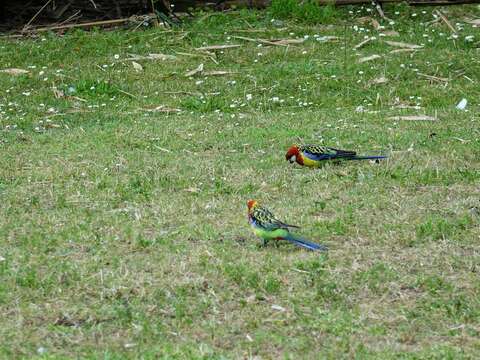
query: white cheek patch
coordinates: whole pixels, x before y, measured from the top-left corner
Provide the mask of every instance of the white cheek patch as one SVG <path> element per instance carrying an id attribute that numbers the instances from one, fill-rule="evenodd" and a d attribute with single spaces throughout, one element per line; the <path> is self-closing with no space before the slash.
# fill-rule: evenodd
<path id="1" fill-rule="evenodd" d="M 290 158 L 290 162 L 292 163 L 296 161 L 296 156 L 294 155 Z"/>

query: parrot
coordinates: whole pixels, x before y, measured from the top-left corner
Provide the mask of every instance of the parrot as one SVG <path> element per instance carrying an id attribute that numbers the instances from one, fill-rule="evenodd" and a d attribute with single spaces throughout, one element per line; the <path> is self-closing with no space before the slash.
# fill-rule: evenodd
<path id="1" fill-rule="evenodd" d="M 289 230 L 291 228 L 299 228 L 299 226 L 287 224 L 275 218 L 275 216 L 267 209 L 259 205 L 256 200 L 248 200 L 247 204 L 248 208 L 248 220 L 255 234 L 263 239 L 263 244 L 266 245 L 269 240 L 286 240 L 300 247 L 314 251 L 318 250 L 325 251 L 329 249 L 326 246 L 317 244 L 309 241 L 299 236 L 291 234 Z"/>
<path id="2" fill-rule="evenodd" d="M 307 145 L 294 145 L 289 148 L 286 154 L 286 160 L 292 163 L 297 162 L 299 165 L 311 167 L 319 167 L 324 161 L 331 160 L 375 160 L 388 158 L 385 156 L 358 156 L 355 151 L 342 150 L 324 146 L 305 144 Z"/>

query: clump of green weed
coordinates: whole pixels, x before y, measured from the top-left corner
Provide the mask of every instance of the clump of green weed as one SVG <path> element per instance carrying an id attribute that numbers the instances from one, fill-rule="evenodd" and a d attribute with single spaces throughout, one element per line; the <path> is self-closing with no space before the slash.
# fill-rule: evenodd
<path id="1" fill-rule="evenodd" d="M 333 5 L 320 5 L 317 1 L 313 0 L 300 1 L 296 0 L 273 0 L 269 9 L 272 16 L 281 19 L 293 19 L 308 23 L 322 23 L 331 22 L 336 15 L 336 11 Z"/>

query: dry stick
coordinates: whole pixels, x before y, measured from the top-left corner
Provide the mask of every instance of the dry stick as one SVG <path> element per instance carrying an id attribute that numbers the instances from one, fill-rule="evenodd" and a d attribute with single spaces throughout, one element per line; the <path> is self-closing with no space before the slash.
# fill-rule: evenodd
<path id="1" fill-rule="evenodd" d="M 368 43 L 374 40 L 374 37 L 370 37 L 366 39 L 355 46 L 354 47 L 353 49 L 356 50 L 362 47 Z"/>
<path id="2" fill-rule="evenodd" d="M 436 81 L 441 82 L 448 82 L 449 80 L 448 78 L 444 78 L 431 75 L 424 74 L 422 73 L 418 73 L 417 71 L 417 75 L 423 77 L 427 78 L 427 79 Z"/>
<path id="3" fill-rule="evenodd" d="M 40 9 L 30 20 L 24 27 L 23 30 L 27 29 L 28 27 L 33 21 L 43 10 L 52 0 L 48 0 Z"/>
<path id="4" fill-rule="evenodd" d="M 134 98 L 137 99 L 138 97 L 132 94 L 121 89 L 117 88 L 118 91 L 124 94 Z"/>
<path id="5" fill-rule="evenodd" d="M 234 38 L 252 42 L 257 42 L 269 45 L 282 46 L 287 46 L 287 45 L 280 43 L 270 41 L 263 39 L 256 39 L 240 36 L 231 36 Z"/>
<path id="6" fill-rule="evenodd" d="M 56 30 L 60 30 L 65 29 L 81 27 L 87 27 L 101 25 L 112 25 L 117 24 L 124 23 L 130 20 L 130 18 L 125 18 L 121 19 L 107 20 L 100 21 L 83 23 L 75 24 L 70 24 L 59 26 L 44 27 L 35 29 L 34 31 L 41 32 Z"/>
<path id="7" fill-rule="evenodd" d="M 97 6 L 93 0 L 88 0 L 91 2 L 95 9 L 97 9 Z"/>
<path id="8" fill-rule="evenodd" d="M 456 33 L 456 31 L 455 29 L 445 16 L 440 10 L 436 10 L 436 12 L 442 20 L 450 29 L 453 33 Z"/>
<path id="9" fill-rule="evenodd" d="M 375 2 L 375 6 L 377 11 L 381 17 L 385 20 L 390 21 L 388 22 L 392 21 L 391 19 L 385 16 L 385 14 L 383 10 L 380 2 Z"/>
<path id="10" fill-rule="evenodd" d="M 72 20 L 80 13 L 81 13 L 81 10 L 79 10 L 65 20 L 59 23 L 57 26 L 60 26 L 66 23 L 67 23 Z"/>

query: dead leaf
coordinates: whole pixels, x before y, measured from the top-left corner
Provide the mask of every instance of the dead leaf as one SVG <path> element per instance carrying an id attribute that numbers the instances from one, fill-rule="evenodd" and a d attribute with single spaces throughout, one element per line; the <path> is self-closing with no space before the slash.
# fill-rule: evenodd
<path id="1" fill-rule="evenodd" d="M 370 84 L 383 84 L 388 82 L 389 81 L 386 77 L 382 76 L 377 78 L 376 78 L 370 81 Z"/>
<path id="2" fill-rule="evenodd" d="M 373 54 L 373 55 L 361 58 L 358 61 L 358 63 L 362 63 L 375 60 L 381 58 L 381 56 L 377 54 Z"/>
<path id="3" fill-rule="evenodd" d="M 317 37 L 316 40 L 320 42 L 336 41 L 340 39 L 339 37 L 335 36 L 320 36 L 322 37 Z"/>
<path id="4" fill-rule="evenodd" d="M 181 112 L 181 110 L 176 108 L 170 108 L 163 105 L 161 105 L 154 108 L 145 108 L 142 110 L 146 111 L 151 112 L 163 112 L 168 113 L 177 112 Z"/>
<path id="5" fill-rule="evenodd" d="M 140 72 L 144 70 L 143 69 L 142 65 L 134 61 L 132 61 L 133 68 L 134 68 L 136 72 Z"/>
<path id="6" fill-rule="evenodd" d="M 407 115 L 405 116 L 397 116 L 389 117 L 388 120 L 397 121 L 435 121 L 439 120 L 435 117 L 424 115 Z"/>
<path id="7" fill-rule="evenodd" d="M 202 62 L 196 69 L 190 71 L 185 74 L 186 77 L 190 77 L 196 75 L 198 73 L 199 73 L 203 72 L 204 66 Z"/>
<path id="8" fill-rule="evenodd" d="M 169 60 L 176 60 L 177 58 L 176 56 L 172 55 L 163 54 L 155 53 L 150 53 L 147 58 L 153 60 L 164 60 L 162 61 Z"/>
<path id="9" fill-rule="evenodd" d="M 382 31 L 381 35 L 382 33 L 383 35 L 389 37 L 387 36 L 392 37 L 397 37 L 401 35 L 396 31 L 392 30 L 385 30 L 387 31 Z"/>
<path id="10" fill-rule="evenodd" d="M 423 46 L 401 42 L 392 41 L 386 40 L 383 41 L 390 46 L 403 48 L 410 49 L 419 49 L 423 48 Z"/>
<path id="11" fill-rule="evenodd" d="M 53 87 L 53 90 L 52 88 L 55 98 L 60 99 L 58 98 L 63 98 L 65 95 L 63 91 L 61 90 L 59 90 L 55 87 Z"/>
<path id="12" fill-rule="evenodd" d="M 480 18 L 478 19 L 472 19 L 466 20 L 464 21 L 470 24 L 480 26 Z"/>
<path id="13" fill-rule="evenodd" d="M 361 24 L 368 24 L 368 23 L 376 30 L 377 30 L 382 27 L 381 26 L 379 22 L 375 19 L 371 17 L 367 16 L 366 17 L 362 17 L 357 19 L 357 23 L 358 22 Z"/>
<path id="14" fill-rule="evenodd" d="M 49 122 L 46 122 L 45 124 L 45 128 L 59 128 L 62 127 L 58 124 L 53 123 Z"/>
<path id="15" fill-rule="evenodd" d="M 192 193 L 199 193 L 200 191 L 200 189 L 194 187 L 191 187 L 184 189 L 184 191 Z"/>
<path id="16" fill-rule="evenodd" d="M 17 76 L 27 74 L 30 72 L 27 70 L 22 69 L 18 68 L 6 68 L 8 69 L 4 69 L 0 70 L 0 72 L 6 73 L 10 75 Z"/>
<path id="17" fill-rule="evenodd" d="M 287 310 L 286 309 L 279 305 L 277 305 L 275 304 L 270 307 L 274 310 L 283 312 Z"/>
<path id="18" fill-rule="evenodd" d="M 237 48 L 243 46 L 239 44 L 227 44 L 223 45 L 214 45 L 196 48 L 194 50 L 201 51 L 220 50 L 233 48 Z"/>

